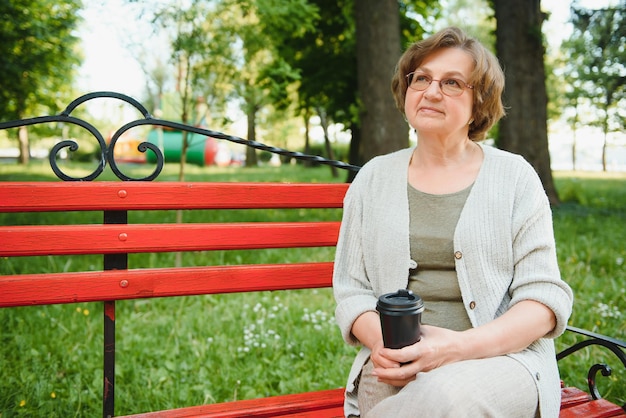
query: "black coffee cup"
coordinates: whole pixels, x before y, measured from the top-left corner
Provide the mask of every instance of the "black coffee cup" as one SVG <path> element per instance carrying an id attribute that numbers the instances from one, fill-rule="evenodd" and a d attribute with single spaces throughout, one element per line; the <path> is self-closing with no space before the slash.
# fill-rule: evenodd
<path id="1" fill-rule="evenodd" d="M 420 331 L 421 315 L 424 309 L 424 305 L 422 299 L 411 291 L 405 289 L 401 289 L 396 292 L 385 294 L 379 297 L 376 308 L 379 313 L 383 336 L 384 346 L 388 348 L 398 349 L 415 343 L 419 341 L 421 337 Z"/>

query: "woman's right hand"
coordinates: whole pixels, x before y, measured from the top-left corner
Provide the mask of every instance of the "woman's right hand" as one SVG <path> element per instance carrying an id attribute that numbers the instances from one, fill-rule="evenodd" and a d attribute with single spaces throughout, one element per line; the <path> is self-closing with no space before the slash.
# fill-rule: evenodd
<path id="1" fill-rule="evenodd" d="M 382 368 L 386 369 L 393 368 L 398 368 L 402 365 L 397 361 L 393 360 L 383 355 L 385 349 L 384 344 L 382 338 L 371 347 L 371 359 L 373 363 L 375 368 Z"/>

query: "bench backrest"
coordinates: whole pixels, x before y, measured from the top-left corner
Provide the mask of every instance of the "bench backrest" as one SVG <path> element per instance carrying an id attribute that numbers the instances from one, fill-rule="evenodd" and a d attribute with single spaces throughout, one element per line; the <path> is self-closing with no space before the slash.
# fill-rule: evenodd
<path id="1" fill-rule="evenodd" d="M 39 219 L 31 217 L 27 224 L 11 220 L 0 226 L 0 256 L 5 264 L 8 257 L 102 255 L 103 259 L 94 270 L 84 271 L 16 272 L 6 273 L 8 269 L 0 269 L 0 307 L 103 301 L 104 314 L 103 417 L 114 416 L 115 370 L 115 300 L 128 299 L 330 287 L 332 282 L 332 256 L 326 261 L 312 261 L 303 255 L 302 260 L 243 264 L 172 266 L 153 268 L 136 268 L 129 264 L 129 255 L 137 253 L 198 252 L 222 250 L 249 250 L 283 248 L 331 247 L 336 245 L 340 223 L 338 210 L 332 220 L 314 221 L 296 211 L 296 220 L 280 221 L 281 217 L 232 222 L 210 222 L 211 210 L 228 211 L 243 209 L 341 209 L 347 184 L 221 183 L 141 182 L 0 182 L 0 213 L 15 213 L 21 219 L 24 213 L 61 212 L 66 222 L 58 225 L 39 225 Z M 129 215 L 161 210 L 182 211 L 209 210 L 199 223 L 129 223 Z M 76 212 L 102 212 L 101 222 L 88 224 L 75 222 Z"/>
<path id="2" fill-rule="evenodd" d="M 0 276 L 0 307 L 62 303 L 268 290 L 326 287 L 331 285 L 332 262 L 231 266 L 169 267 L 156 269 L 134 269 L 118 257 L 133 253 L 169 252 L 335 246 L 337 239 L 340 221 L 311 222 L 304 218 L 294 222 L 277 222 L 269 220 L 260 222 L 127 224 L 128 211 L 218 209 L 224 210 L 274 208 L 341 208 L 347 184 L 208 183 L 131 182 L 0 183 L 0 212 L 67 212 L 68 225 L 28 225 L 0 226 L 0 257 L 105 254 L 104 270 L 66 273 L 60 272 Z M 75 225 L 71 223 L 74 211 L 103 211 L 104 224 Z M 106 257 L 113 258 L 109 267 Z"/>

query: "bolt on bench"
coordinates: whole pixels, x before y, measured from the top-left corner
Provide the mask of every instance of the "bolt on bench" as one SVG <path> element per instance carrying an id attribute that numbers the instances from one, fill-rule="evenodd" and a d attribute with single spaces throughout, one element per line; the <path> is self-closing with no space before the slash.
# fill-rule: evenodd
<path id="1" fill-rule="evenodd" d="M 72 123 L 85 127 L 97 138 L 102 148 L 101 164 L 92 175 L 80 179 L 67 176 L 56 164 L 56 155 L 61 148 L 74 146 L 69 140 L 57 144 L 49 156 L 54 173 L 65 182 L 0 182 L 0 213 L 72 212 L 94 211 L 103 213 L 102 224 L 20 225 L 0 225 L 0 257 L 49 256 L 96 254 L 104 256 L 102 268 L 95 271 L 64 272 L 60 271 L 29 274 L 7 274 L 0 276 L 0 307 L 8 307 L 102 301 L 104 314 L 103 417 L 114 417 L 116 301 L 120 300 L 280 290 L 324 288 L 332 285 L 332 262 L 282 262 L 263 264 L 223 265 L 153 268 L 134 268 L 129 262 L 129 254 L 275 248 L 334 247 L 338 238 L 339 221 L 307 221 L 287 222 L 268 219 L 260 222 L 214 223 L 166 223 L 134 224 L 128 222 L 130 211 L 181 210 L 291 209 L 298 208 L 341 209 L 347 184 L 228 183 L 154 182 L 164 164 L 159 149 L 146 144 L 157 156 L 157 167 L 152 175 L 142 179 L 130 178 L 120 171 L 113 158 L 114 143 L 124 131 L 138 125 L 156 125 L 174 127 L 302 159 L 307 156 L 206 130 L 152 118 L 142 106 L 129 97 L 115 93 L 102 92 L 90 94 L 75 100 L 61 115 L 0 123 L 0 129 L 57 121 Z M 343 417 L 343 388 L 331 388 L 324 390 L 197 406 L 132 415 L 138 417 Z M 108 147 L 100 133 L 88 123 L 70 116 L 71 110 L 85 101 L 98 97 L 114 97 L 132 104 L 144 114 L 145 118 L 126 125 L 115 133 Z M 595 385 L 596 374 L 610 375 L 610 367 L 596 364 L 588 372 L 589 394 L 579 389 L 563 385 L 561 418 L 626 416 L 625 409 L 601 398 Z M 584 340 L 557 355 L 559 360 L 591 345 L 606 347 L 626 367 L 626 342 L 571 327 L 569 331 L 583 335 Z M 121 182 L 92 182 L 104 169 L 107 161 Z M 344 163 L 309 157 L 315 161 L 349 169 L 357 169 Z"/>

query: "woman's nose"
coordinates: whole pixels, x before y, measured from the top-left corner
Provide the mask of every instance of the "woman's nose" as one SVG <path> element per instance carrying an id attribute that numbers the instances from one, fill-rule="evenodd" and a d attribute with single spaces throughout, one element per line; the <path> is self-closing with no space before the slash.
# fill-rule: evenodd
<path id="1" fill-rule="evenodd" d="M 424 96 L 427 98 L 439 98 L 443 96 L 443 95 L 439 81 L 433 80 L 429 85 L 424 91 Z"/>

